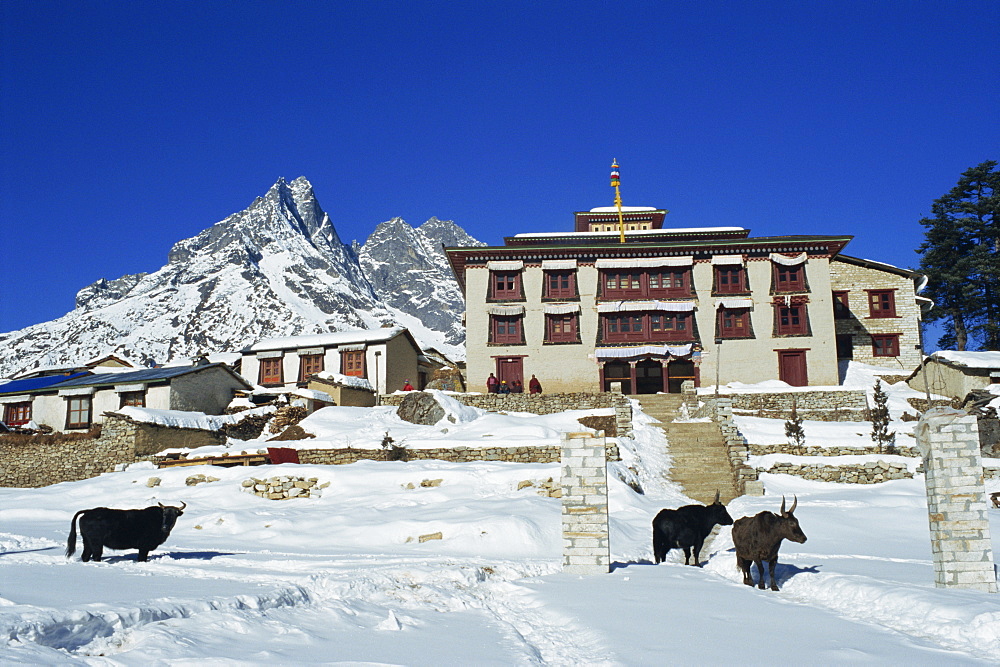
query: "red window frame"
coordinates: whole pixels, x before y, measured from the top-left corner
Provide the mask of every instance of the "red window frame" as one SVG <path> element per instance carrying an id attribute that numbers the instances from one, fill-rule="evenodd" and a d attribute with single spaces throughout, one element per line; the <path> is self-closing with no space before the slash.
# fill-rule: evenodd
<path id="1" fill-rule="evenodd" d="M 501 345 L 516 345 L 524 343 L 523 330 L 523 315 L 490 315 L 490 343 Z"/>
<path id="2" fill-rule="evenodd" d="M 807 335 L 809 331 L 808 326 L 808 319 L 806 306 L 803 304 L 789 306 L 775 305 L 775 331 L 776 335 Z"/>
<path id="3" fill-rule="evenodd" d="M 365 350 L 343 350 L 340 352 L 341 366 L 341 373 L 346 376 L 366 378 Z"/>
<path id="4" fill-rule="evenodd" d="M 549 314 L 545 316 L 545 321 L 546 331 L 545 342 L 562 343 L 572 342 L 573 343 L 580 342 L 578 321 L 580 316 L 576 313 L 570 313 L 568 314 Z"/>
<path id="5" fill-rule="evenodd" d="M 3 422 L 9 426 L 21 426 L 31 421 L 32 417 L 32 401 L 25 401 L 27 402 L 9 403 L 4 405 L 4 415 Z"/>
<path id="6" fill-rule="evenodd" d="M 715 292 L 719 294 L 730 294 L 745 293 L 749 291 L 747 288 L 745 267 L 741 265 L 717 265 L 715 268 Z"/>
<path id="7" fill-rule="evenodd" d="M 846 319 L 850 317 L 849 291 L 832 291 L 833 300 L 834 316 L 835 319 Z"/>
<path id="8" fill-rule="evenodd" d="M 603 298 L 641 298 L 644 294 L 642 286 L 642 271 L 630 269 L 613 269 L 611 270 L 602 270 L 600 276 Z"/>
<path id="9" fill-rule="evenodd" d="M 120 408 L 131 406 L 132 407 L 145 407 L 146 403 L 146 392 L 142 390 L 137 391 L 121 392 L 119 396 L 120 400 Z"/>
<path id="10" fill-rule="evenodd" d="M 872 339 L 873 357 L 898 357 L 900 353 L 899 338 L 900 334 L 873 334 Z"/>
<path id="11" fill-rule="evenodd" d="M 283 384 L 283 357 L 273 357 L 269 358 L 264 358 L 259 360 L 259 384 L 263 386 L 279 384 Z"/>
<path id="12" fill-rule="evenodd" d="M 618 313 L 601 315 L 601 322 L 603 341 L 607 343 L 616 343 L 650 341 L 660 342 L 690 340 L 694 338 L 693 322 L 694 324 L 693 311 L 663 311 L 652 313 Z"/>
<path id="13" fill-rule="evenodd" d="M 324 354 L 314 354 L 312 355 L 299 355 L 299 382 L 305 382 L 308 377 L 324 370 Z"/>
<path id="14" fill-rule="evenodd" d="M 747 338 L 752 337 L 750 325 L 750 314 L 748 308 L 719 308 L 717 318 L 717 336 L 723 338 Z"/>
<path id="15" fill-rule="evenodd" d="M 70 429 L 75 428 L 89 428 L 91 424 L 92 398 L 89 394 L 80 396 L 73 396 L 67 397 L 66 408 L 66 428 Z"/>
<path id="16" fill-rule="evenodd" d="M 544 273 L 544 297 L 549 298 L 563 299 L 574 298 L 577 296 L 576 284 L 576 271 L 572 270 L 546 270 Z"/>
<path id="17" fill-rule="evenodd" d="M 601 298 L 608 299 L 635 299 L 657 297 L 679 297 L 691 295 L 691 267 L 666 267 L 654 269 L 603 269 L 600 274 Z"/>
<path id="18" fill-rule="evenodd" d="M 521 283 L 521 271 L 495 271 L 490 271 L 490 287 L 489 298 L 496 300 L 517 300 L 522 298 Z"/>
<path id="19" fill-rule="evenodd" d="M 889 318 L 896 317 L 895 302 L 894 294 L 895 290 L 890 289 L 888 290 L 866 290 L 868 294 L 869 312 L 869 317 L 874 318 Z"/>
<path id="20" fill-rule="evenodd" d="M 774 263 L 774 283 L 776 292 L 796 292 L 805 291 L 805 279 L 804 264 L 786 265 Z"/>
<path id="21" fill-rule="evenodd" d="M 689 296 L 691 291 L 690 269 L 686 267 L 670 268 L 654 269 L 644 272 L 643 276 L 645 287 L 645 295 L 651 297 Z"/>

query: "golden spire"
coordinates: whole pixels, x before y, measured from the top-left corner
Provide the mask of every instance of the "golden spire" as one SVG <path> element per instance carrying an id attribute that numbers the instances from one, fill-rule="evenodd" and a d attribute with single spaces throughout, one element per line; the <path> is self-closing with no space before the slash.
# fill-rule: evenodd
<path id="1" fill-rule="evenodd" d="M 620 194 L 620 180 L 617 161 L 613 159 L 611 175 L 611 186 L 615 188 L 615 202 L 617 209 L 619 221 L 620 243 L 625 243 L 624 224 L 622 209 L 622 202 Z"/>

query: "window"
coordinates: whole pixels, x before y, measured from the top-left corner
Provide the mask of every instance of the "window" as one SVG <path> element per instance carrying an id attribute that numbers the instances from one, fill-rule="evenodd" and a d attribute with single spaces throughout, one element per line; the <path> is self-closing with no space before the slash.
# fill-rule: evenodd
<path id="1" fill-rule="evenodd" d="M 850 312 L 848 295 L 848 291 L 833 291 L 833 301 L 834 315 L 835 319 L 846 319 L 850 317 Z"/>
<path id="2" fill-rule="evenodd" d="M 896 317 L 894 298 L 894 290 L 868 290 L 870 317 L 875 318 L 883 318 Z"/>
<path id="3" fill-rule="evenodd" d="M 259 380 L 259 384 L 265 385 L 283 384 L 283 357 L 275 357 L 260 359 Z"/>
<path id="4" fill-rule="evenodd" d="M 790 266 L 779 264 L 775 264 L 774 276 L 775 292 L 797 292 L 806 290 L 804 276 L 804 268 L 802 264 Z"/>
<path id="5" fill-rule="evenodd" d="M 87 396 L 72 396 L 67 399 L 67 413 L 66 428 L 89 428 L 91 424 L 91 398 L 88 394 Z"/>
<path id="6" fill-rule="evenodd" d="M 637 271 L 626 272 L 624 271 L 607 271 L 602 273 L 603 295 L 606 298 L 637 298 L 642 296 L 641 279 L 641 273 Z"/>
<path id="7" fill-rule="evenodd" d="M 775 335 L 808 335 L 808 323 L 806 309 L 805 305 L 799 305 L 795 306 L 775 306 Z"/>
<path id="8" fill-rule="evenodd" d="M 545 342 L 560 343 L 576 343 L 581 342 L 578 333 L 578 313 L 565 314 L 546 315 L 546 333 Z"/>
<path id="9" fill-rule="evenodd" d="M 750 325 L 750 320 L 749 309 L 745 308 L 734 309 L 726 308 L 720 308 L 718 313 L 717 332 L 718 336 L 724 338 L 745 338 L 752 337 Z"/>
<path id="10" fill-rule="evenodd" d="M 686 340 L 693 340 L 695 335 L 693 328 L 693 313 L 689 311 L 682 312 L 664 312 L 629 314 L 602 315 L 601 323 L 604 341 L 609 343 L 624 342 L 655 341 L 660 342 Z"/>
<path id="11" fill-rule="evenodd" d="M 362 378 L 366 377 L 365 360 L 365 350 L 343 350 L 340 352 L 341 360 L 341 371 L 343 375 Z"/>
<path id="12" fill-rule="evenodd" d="M 491 271 L 490 278 L 490 291 L 489 298 L 496 300 L 517 300 L 522 299 L 520 283 L 520 271 Z"/>
<path id="13" fill-rule="evenodd" d="M 719 294 L 724 294 L 745 293 L 749 291 L 746 284 L 745 277 L 745 268 L 739 265 L 721 265 L 715 267 L 715 292 Z"/>
<path id="14" fill-rule="evenodd" d="M 119 394 L 120 400 L 120 407 L 125 407 L 129 406 L 136 407 L 145 407 L 145 391 L 141 390 L 137 391 L 122 392 Z"/>
<path id="15" fill-rule="evenodd" d="M 601 272 L 602 298 L 609 299 L 632 299 L 656 297 L 675 297 L 691 296 L 691 274 L 689 268 L 677 268 L 675 269 L 659 269 L 643 271 L 637 270 L 606 270 Z"/>
<path id="16" fill-rule="evenodd" d="M 4 406 L 4 415 L 3 422 L 9 426 L 19 426 L 30 422 L 32 418 L 32 403 L 29 401 L 26 402 L 10 403 Z"/>
<path id="17" fill-rule="evenodd" d="M 299 356 L 299 382 L 305 382 L 311 375 L 324 371 L 324 358 L 322 354 L 314 354 L 312 355 L 303 355 Z"/>
<path id="18" fill-rule="evenodd" d="M 490 343 L 496 344 L 511 345 L 523 344 L 524 340 L 522 335 L 523 329 L 523 315 L 490 315 Z"/>
<path id="19" fill-rule="evenodd" d="M 899 334 L 880 334 L 872 336 L 873 356 L 878 357 L 895 357 L 899 356 Z"/>
<path id="20" fill-rule="evenodd" d="M 573 298 L 577 297 L 575 279 L 575 272 L 570 270 L 560 271 L 550 271 L 544 271 L 544 296 L 547 298 L 564 299 Z"/>

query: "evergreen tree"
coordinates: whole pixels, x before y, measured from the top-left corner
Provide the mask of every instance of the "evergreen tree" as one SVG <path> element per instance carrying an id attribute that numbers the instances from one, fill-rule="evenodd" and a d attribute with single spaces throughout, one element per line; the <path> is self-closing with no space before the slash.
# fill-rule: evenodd
<path id="1" fill-rule="evenodd" d="M 796 403 L 793 399 L 792 411 L 789 419 L 785 423 L 785 434 L 788 439 L 790 444 L 800 447 L 804 445 L 805 439 L 805 434 L 802 425 L 803 420 L 798 416 Z"/>
<path id="2" fill-rule="evenodd" d="M 933 217 L 920 220 L 927 229 L 925 240 L 917 252 L 922 255 L 920 265 L 930 281 L 925 294 L 935 301 L 935 306 L 926 316 L 927 321 L 944 320 L 945 333 L 937 343 L 942 347 L 965 350 L 978 344 L 982 349 L 1000 350 L 1000 172 L 995 161 L 987 161 L 965 171 L 955 187 L 948 193 L 935 201 L 932 207 Z"/>
<path id="3" fill-rule="evenodd" d="M 885 452 L 891 454 L 895 453 L 895 432 L 888 431 L 890 416 L 887 405 L 888 397 L 881 387 L 881 381 L 877 380 L 875 385 L 874 392 L 874 400 L 875 406 L 870 412 L 870 417 L 872 424 L 872 440 L 878 447 L 879 453 L 883 453 L 883 447 Z"/>

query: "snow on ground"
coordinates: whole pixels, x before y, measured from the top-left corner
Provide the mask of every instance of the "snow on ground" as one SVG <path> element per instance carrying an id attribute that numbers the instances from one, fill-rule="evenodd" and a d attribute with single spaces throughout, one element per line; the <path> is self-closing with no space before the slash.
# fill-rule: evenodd
<path id="1" fill-rule="evenodd" d="M 559 464 L 388 462 L 363 461 L 345 466 L 188 467 L 159 470 L 138 465 L 97 478 L 36 489 L 0 489 L 0 663 L 107 665 L 243 664 L 558 665 L 745 664 L 996 664 L 1000 659 L 1000 595 L 934 588 L 923 478 L 867 486 L 820 483 L 782 475 L 763 475 L 767 496 L 737 498 L 728 507 L 735 518 L 778 508 L 782 495 L 799 498 L 796 513 L 809 541 L 783 545 L 778 569 L 779 593 L 742 586 L 727 526 L 703 553 L 704 568 L 686 567 L 676 550 L 659 566 L 651 565 L 650 521 L 659 509 L 688 503 L 680 488 L 662 477 L 670 462 L 662 433 L 638 414 L 636 437 L 620 441 L 624 461 L 609 465 L 612 573 L 584 576 L 561 574 L 560 499 L 538 496 L 536 486 L 517 487 L 559 477 Z M 549 443 L 560 430 L 581 430 L 574 414 L 544 416 L 476 414 L 433 426 L 407 426 L 384 409 L 327 408 L 302 423 L 318 435 L 301 446 L 352 439 L 353 446 L 374 446 L 389 428 L 396 440 L 443 445 L 490 442 Z M 79 509 L 98 506 L 134 507 L 183 501 L 188 505 L 167 542 L 145 563 L 135 563 L 135 551 L 108 552 L 104 563 L 83 563 L 63 556 L 71 516 Z M 241 491 L 242 479 L 282 474 L 315 477 L 330 484 L 319 498 L 270 501 Z M 188 487 L 185 479 L 202 472 L 220 480 Z M 643 485 L 640 495 L 620 479 Z M 1000 481 L 989 481 L 987 491 L 1000 491 Z M 153 475 L 163 480 L 154 488 L 146 485 Z M 441 480 L 438 486 L 419 486 L 423 480 Z M 442 538 L 419 541 L 440 531 Z"/>

